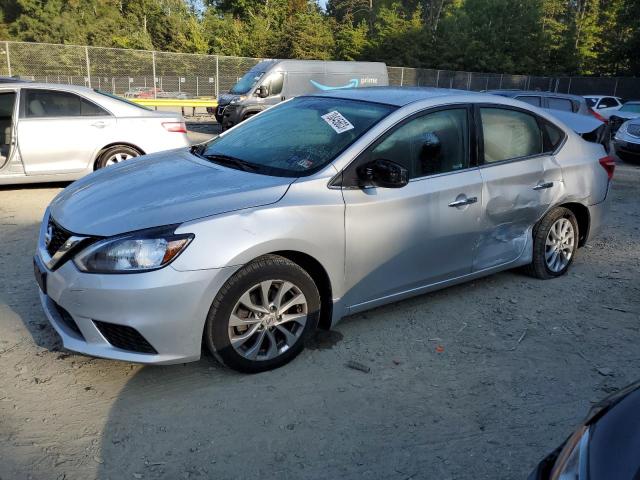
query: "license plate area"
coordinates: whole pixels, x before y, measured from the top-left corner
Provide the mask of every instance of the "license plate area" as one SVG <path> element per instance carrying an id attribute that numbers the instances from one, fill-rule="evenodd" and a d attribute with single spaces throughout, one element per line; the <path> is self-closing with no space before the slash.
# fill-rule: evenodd
<path id="1" fill-rule="evenodd" d="M 41 291 L 45 294 L 47 293 L 47 273 L 44 268 L 41 264 L 37 256 L 33 260 L 33 266 L 35 279 Z"/>

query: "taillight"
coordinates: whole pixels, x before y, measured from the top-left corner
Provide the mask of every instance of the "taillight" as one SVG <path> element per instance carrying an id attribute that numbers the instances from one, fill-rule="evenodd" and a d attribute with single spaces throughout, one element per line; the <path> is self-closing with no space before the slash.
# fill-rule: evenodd
<path id="1" fill-rule="evenodd" d="M 187 133 L 187 130 L 185 122 L 163 122 L 162 125 L 167 131 L 172 132 L 183 133 Z"/>
<path id="2" fill-rule="evenodd" d="M 610 156 L 605 156 L 607 157 L 600 158 L 599 161 L 600 165 L 604 168 L 607 174 L 609 180 L 611 180 L 614 174 L 616 163 L 615 165 L 615 160 Z"/>
<path id="3" fill-rule="evenodd" d="M 589 109 L 589 111 L 594 117 L 603 122 L 606 124 L 608 124 L 608 120 L 601 115 L 599 113 L 592 109 Z"/>

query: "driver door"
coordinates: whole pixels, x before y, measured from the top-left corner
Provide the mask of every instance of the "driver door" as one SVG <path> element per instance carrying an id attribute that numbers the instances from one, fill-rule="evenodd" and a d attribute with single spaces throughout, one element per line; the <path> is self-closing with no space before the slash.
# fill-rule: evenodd
<path id="1" fill-rule="evenodd" d="M 349 290 L 345 299 L 353 312 L 391 301 L 393 297 L 433 284 L 469 274 L 472 268 L 474 246 L 477 242 L 482 190 L 482 179 L 478 169 L 471 160 L 470 112 L 465 105 L 424 112 L 409 119 L 379 140 L 345 170 L 343 177 L 343 194 L 346 206 L 345 217 L 346 247 L 346 277 Z M 390 160 L 404 166 L 410 173 L 410 182 L 402 188 L 357 188 L 356 170 L 360 166 L 379 159 Z"/>

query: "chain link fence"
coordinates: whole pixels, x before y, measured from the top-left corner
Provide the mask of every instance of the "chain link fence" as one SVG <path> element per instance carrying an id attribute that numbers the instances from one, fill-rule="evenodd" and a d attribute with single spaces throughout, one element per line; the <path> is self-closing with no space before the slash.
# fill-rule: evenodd
<path id="1" fill-rule="evenodd" d="M 195 97 L 215 97 L 231 88 L 243 74 L 262 59 L 255 58 L 236 57 L 66 45 L 2 41 L 0 45 L 0 76 L 14 76 L 44 82 L 83 85 L 128 97 L 188 98 Z M 592 94 L 613 95 L 625 98 L 640 98 L 640 78 L 616 77 L 548 77 L 468 72 L 400 67 L 388 67 L 390 85 L 398 86 L 428 86 L 480 91 L 491 89 L 517 89 L 551 91 L 581 95 Z"/>

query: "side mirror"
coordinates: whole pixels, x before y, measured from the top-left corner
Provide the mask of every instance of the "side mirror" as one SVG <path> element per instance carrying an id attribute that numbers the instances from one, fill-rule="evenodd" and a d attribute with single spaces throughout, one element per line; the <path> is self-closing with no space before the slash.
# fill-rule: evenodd
<path id="1" fill-rule="evenodd" d="M 409 174 L 407 169 L 398 163 L 388 160 L 382 159 L 372 161 L 358 167 L 357 174 L 361 184 L 364 187 L 401 188 L 408 184 L 409 178 Z"/>
<path id="2" fill-rule="evenodd" d="M 597 107 L 597 109 L 601 109 L 606 108 L 606 106 L 602 104 L 599 104 Z"/>
<path id="3" fill-rule="evenodd" d="M 261 85 L 256 91 L 257 96 L 260 98 L 265 98 L 269 96 L 269 90 L 267 86 L 263 85 Z"/>

